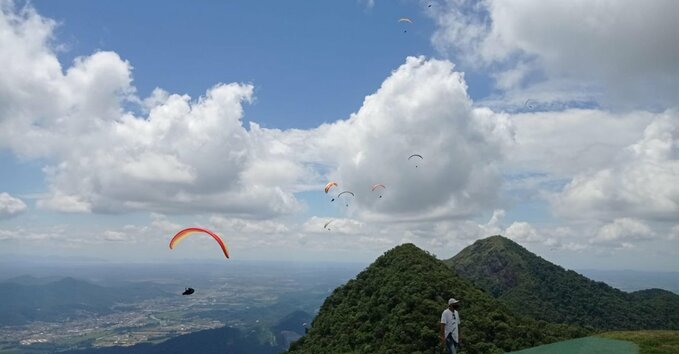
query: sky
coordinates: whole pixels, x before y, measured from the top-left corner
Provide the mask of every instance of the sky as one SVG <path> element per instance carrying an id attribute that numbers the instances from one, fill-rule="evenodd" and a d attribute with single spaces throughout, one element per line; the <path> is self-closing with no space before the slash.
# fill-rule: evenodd
<path id="1" fill-rule="evenodd" d="M 31 259 L 95 258 L 108 261 L 175 262 L 224 257 L 210 237 L 192 236 L 170 251 L 168 240 L 183 227 L 207 227 L 224 237 L 233 259 L 368 262 L 395 246 L 409 241 L 441 258 L 449 258 L 478 239 L 500 233 L 550 261 L 571 269 L 615 269 L 678 271 L 678 2 L 673 0 L 475 1 L 470 0 L 250 1 L 14 1 L 0 1 L 0 255 Z M 330 180 L 338 183 L 327 195 L 322 189 Z M 386 186 L 371 192 L 374 183 Z"/>

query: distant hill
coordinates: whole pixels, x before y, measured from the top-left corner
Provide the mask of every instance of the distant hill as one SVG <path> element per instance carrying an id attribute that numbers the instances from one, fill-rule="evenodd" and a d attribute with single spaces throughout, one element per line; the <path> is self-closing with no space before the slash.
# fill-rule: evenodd
<path id="1" fill-rule="evenodd" d="M 111 313 L 111 306 L 120 302 L 168 295 L 149 284 L 132 284 L 126 287 L 112 288 L 104 287 L 68 277 L 47 282 L 41 279 L 26 277 L 20 277 L 0 283 L 0 325 L 20 325 L 35 321 L 61 321 L 87 313 L 104 314 Z"/>
<path id="2" fill-rule="evenodd" d="M 671 272 L 624 270 L 607 270 L 585 269 L 573 269 L 577 272 L 595 281 L 602 281 L 615 288 L 628 292 L 655 288 L 667 290 L 679 295 L 679 272 Z"/>
<path id="3" fill-rule="evenodd" d="M 65 277 L 54 276 L 48 277 L 35 277 L 28 275 L 22 275 L 11 278 L 2 281 L 2 283 L 11 283 L 23 285 L 42 285 L 59 281 Z"/>
<path id="4" fill-rule="evenodd" d="M 553 264 L 530 252 L 518 244 L 501 236 L 493 236 L 475 242 L 446 262 L 456 273 L 464 276 L 508 306 L 514 312 L 550 322 L 577 324 L 602 329 L 678 329 L 678 295 L 664 290 L 656 289 L 627 294 L 604 283 L 591 280 L 575 272 Z"/>
<path id="5" fill-rule="evenodd" d="M 585 335 L 586 331 L 575 326 L 559 325 L 517 317 L 502 304 L 464 278 L 455 274 L 440 260 L 411 244 L 405 244 L 388 251 L 352 280 L 335 290 L 324 302 L 307 335 L 291 345 L 289 353 L 433 353 L 439 350 L 438 330 L 441 313 L 446 307 L 446 300 L 451 297 L 462 299 L 461 316 L 461 333 L 466 354 L 500 353 Z"/>

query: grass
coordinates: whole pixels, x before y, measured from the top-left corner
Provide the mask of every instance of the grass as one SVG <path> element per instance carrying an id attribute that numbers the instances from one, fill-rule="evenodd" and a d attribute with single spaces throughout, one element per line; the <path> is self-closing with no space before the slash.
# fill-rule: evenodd
<path id="1" fill-rule="evenodd" d="M 534 347 L 514 352 L 510 354 L 639 354 L 637 345 L 633 342 L 601 337 L 583 337 L 575 339 Z"/>
<path id="2" fill-rule="evenodd" d="M 679 349 L 678 342 L 678 331 L 619 331 L 615 332 L 608 332 L 596 335 L 604 338 L 615 339 L 630 341 L 638 345 L 640 349 L 640 354 L 677 354 Z"/>

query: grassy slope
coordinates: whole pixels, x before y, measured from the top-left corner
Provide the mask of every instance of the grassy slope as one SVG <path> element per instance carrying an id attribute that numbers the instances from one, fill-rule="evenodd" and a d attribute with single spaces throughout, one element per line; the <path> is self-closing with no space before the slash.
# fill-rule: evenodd
<path id="1" fill-rule="evenodd" d="M 597 335 L 605 338 L 626 340 L 636 343 L 640 348 L 640 354 L 676 354 L 679 352 L 678 341 L 678 331 L 617 331 L 615 332 L 608 332 L 599 334 Z"/>

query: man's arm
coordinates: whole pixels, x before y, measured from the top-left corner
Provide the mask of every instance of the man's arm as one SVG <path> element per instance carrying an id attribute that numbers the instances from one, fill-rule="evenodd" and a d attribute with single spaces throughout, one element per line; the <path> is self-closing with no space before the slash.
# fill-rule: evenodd
<path id="1" fill-rule="evenodd" d="M 444 342 L 445 340 L 445 325 L 444 323 L 440 323 L 440 334 L 439 336 L 441 341 Z"/>

